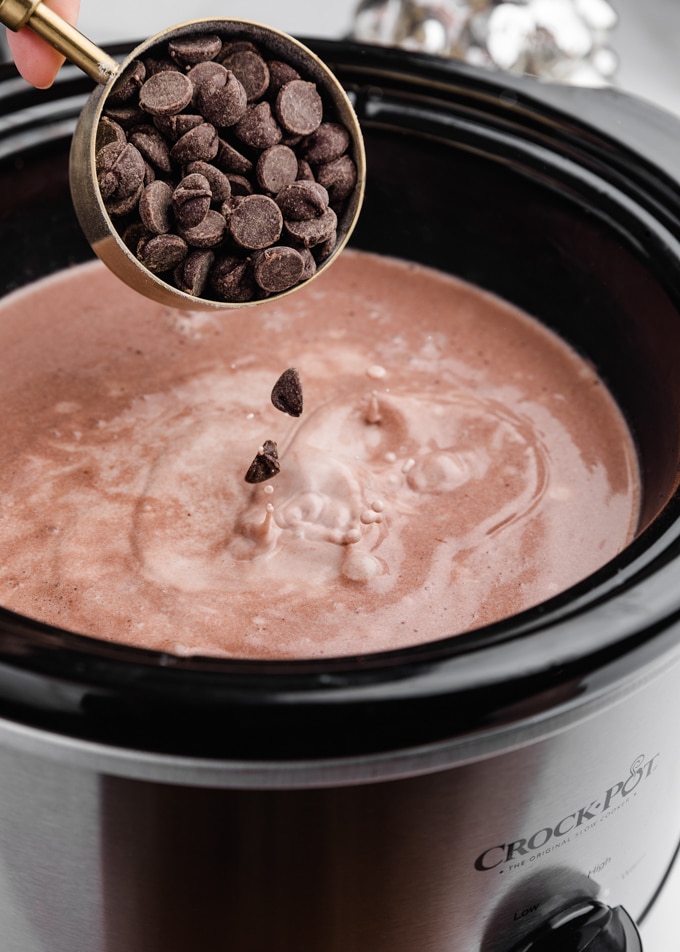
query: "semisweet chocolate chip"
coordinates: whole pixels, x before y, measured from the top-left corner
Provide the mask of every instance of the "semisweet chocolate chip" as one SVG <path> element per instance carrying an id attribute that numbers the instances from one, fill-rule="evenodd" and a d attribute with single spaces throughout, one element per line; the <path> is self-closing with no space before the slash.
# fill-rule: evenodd
<path id="1" fill-rule="evenodd" d="M 325 187 L 328 191 L 331 203 L 337 203 L 348 197 L 355 188 L 357 180 L 357 172 L 355 164 L 349 155 L 345 155 L 318 167 L 316 172 L 317 182 Z"/>
<path id="2" fill-rule="evenodd" d="M 315 182 L 296 181 L 282 188 L 276 196 L 276 202 L 286 220 L 305 221 L 323 215 L 329 206 L 329 195 L 324 187 Z"/>
<path id="3" fill-rule="evenodd" d="M 299 159 L 298 164 L 298 168 L 297 181 L 306 181 L 315 182 L 315 177 L 313 171 L 309 163 L 303 159 Z"/>
<path id="4" fill-rule="evenodd" d="M 239 197 L 253 194 L 253 188 L 252 184 L 248 178 L 241 175 L 230 173 L 225 173 L 230 185 L 232 197 Z"/>
<path id="5" fill-rule="evenodd" d="M 274 97 L 283 86 L 292 81 L 301 78 L 297 70 L 289 64 L 278 60 L 273 60 L 268 63 L 270 81 L 269 86 L 267 91 L 270 97 Z"/>
<path id="6" fill-rule="evenodd" d="M 253 169 L 253 163 L 245 156 L 231 145 L 222 139 L 218 139 L 218 151 L 215 160 L 216 166 L 226 173 L 233 173 L 241 175 L 246 175 Z"/>
<path id="7" fill-rule="evenodd" d="M 224 76 L 217 74 L 204 81 L 197 90 L 196 100 L 199 108 L 205 119 L 220 128 L 231 127 L 241 120 L 247 109 L 247 98 L 245 89 L 233 72 L 224 69 Z"/>
<path id="8" fill-rule="evenodd" d="M 129 135 L 129 142 L 134 145 L 146 160 L 159 170 L 168 173 L 172 171 L 169 148 L 166 141 L 156 127 L 151 125 L 144 125 L 132 129 Z"/>
<path id="9" fill-rule="evenodd" d="M 293 417 L 300 417 L 303 411 L 303 392 L 299 373 L 296 368 L 289 368 L 280 375 L 271 392 L 271 401 L 275 408 Z"/>
<path id="10" fill-rule="evenodd" d="M 209 161 L 217 155 L 218 147 L 218 135 L 213 125 L 204 122 L 188 131 L 175 142 L 170 151 L 171 159 L 179 165 L 184 165 L 197 160 Z"/>
<path id="11" fill-rule="evenodd" d="M 174 71 L 164 71 L 152 75 L 142 86 L 139 92 L 139 104 L 144 111 L 152 115 L 159 116 L 171 115 L 179 112 L 187 106 L 191 101 L 193 90 L 190 80 L 182 73 Z"/>
<path id="12" fill-rule="evenodd" d="M 172 116 L 157 116 L 152 119 L 155 126 L 171 143 L 175 142 L 179 139 L 187 132 L 203 123 L 203 117 L 199 115 L 186 113 Z"/>
<path id="13" fill-rule="evenodd" d="M 183 262 L 176 267 L 173 276 L 177 287 L 186 293 L 198 297 L 202 295 L 206 286 L 209 274 L 215 259 L 214 253 L 207 249 L 200 249 L 191 252 Z"/>
<path id="14" fill-rule="evenodd" d="M 263 101 L 257 104 L 248 107 L 245 114 L 234 127 L 234 133 L 241 142 L 253 148 L 263 150 L 279 143 L 282 137 L 282 132 L 272 113 L 269 102 Z"/>
<path id="15" fill-rule="evenodd" d="M 264 59 L 257 51 L 249 50 L 237 50 L 221 56 L 221 63 L 237 77 L 245 90 L 248 102 L 252 102 L 261 98 L 267 91 L 270 81 L 269 69 Z"/>
<path id="16" fill-rule="evenodd" d="M 300 281 L 305 281 L 310 279 L 316 273 L 317 267 L 317 262 L 311 250 L 304 247 L 297 249 L 299 252 L 303 260 L 303 270 Z M 333 248 L 335 245 L 335 240 L 333 240 Z"/>
<path id="17" fill-rule="evenodd" d="M 133 127 L 148 121 L 148 115 L 135 105 L 124 104 L 120 106 L 107 106 L 105 115 L 117 123 L 125 130 L 130 129 Z"/>
<path id="18" fill-rule="evenodd" d="M 195 226 L 188 228 L 180 227 L 180 234 L 189 245 L 196 248 L 212 248 L 220 244 L 224 238 L 227 227 L 225 217 L 218 211 L 210 209 L 202 220 Z"/>
<path id="19" fill-rule="evenodd" d="M 276 203 L 269 197 L 262 195 L 251 195 L 243 198 L 231 213 L 228 224 L 231 235 L 238 245 L 249 250 L 255 250 L 267 247 L 275 243 L 280 237 L 283 225 L 282 213 Z"/>
<path id="20" fill-rule="evenodd" d="M 143 157 L 134 145 L 128 143 L 121 147 L 119 143 L 113 143 L 100 149 L 96 156 L 96 166 L 100 191 L 104 200 L 112 199 L 117 200 L 124 198 L 134 193 L 143 185 L 145 173 L 145 166 Z"/>
<path id="21" fill-rule="evenodd" d="M 146 239 L 142 239 L 137 248 L 137 257 L 146 268 L 154 273 L 163 273 L 174 269 L 187 257 L 188 247 L 185 241 L 177 235 L 163 234 Z"/>
<path id="22" fill-rule="evenodd" d="M 218 35 L 196 34 L 171 39 L 168 44 L 168 51 L 171 58 L 181 66 L 185 67 L 194 65 L 202 61 L 214 59 L 222 50 L 222 40 Z"/>
<path id="23" fill-rule="evenodd" d="M 146 67 L 142 61 L 136 60 L 130 64 L 116 81 L 109 94 L 107 101 L 112 104 L 123 104 L 137 95 L 146 78 Z"/>
<path id="24" fill-rule="evenodd" d="M 149 55 L 143 60 L 146 70 L 147 78 L 159 72 L 168 71 L 181 71 L 177 64 L 167 56 L 163 55 Z"/>
<path id="25" fill-rule="evenodd" d="M 220 203 L 228 200 L 231 196 L 231 185 L 229 180 L 225 174 L 214 165 L 204 161 L 197 160 L 188 164 L 185 170 L 187 175 L 195 173 L 201 174 L 207 179 L 209 183 L 213 201 Z"/>
<path id="26" fill-rule="evenodd" d="M 126 144 L 127 140 L 125 132 L 121 126 L 107 116 L 102 116 L 97 127 L 95 146 L 97 151 L 110 144 L 117 143 L 122 147 Z"/>
<path id="27" fill-rule="evenodd" d="M 350 143 L 349 133 L 342 124 L 327 122 L 321 124 L 316 131 L 307 137 L 300 151 L 300 156 L 313 166 L 329 162 L 338 158 L 346 152 Z"/>
<path id="28" fill-rule="evenodd" d="M 245 477 L 245 481 L 251 484 L 256 484 L 267 480 L 277 475 L 280 471 L 280 466 L 276 442 L 268 440 L 262 444 L 246 473 Z"/>
<path id="29" fill-rule="evenodd" d="M 172 197 L 172 206 L 178 226 L 182 231 L 193 228 L 201 223 L 210 209 L 212 198 L 212 193 L 208 179 L 199 173 L 193 173 L 184 177 L 174 191 Z"/>
<path id="30" fill-rule="evenodd" d="M 309 279 L 336 246 L 337 204 L 356 184 L 356 169 L 349 153 L 350 135 L 332 111 L 326 112 L 318 88 L 294 66 L 278 58 L 281 48 L 266 49 L 240 35 L 224 40 L 216 35 L 191 34 L 159 43 L 141 59 L 129 65 L 110 93 L 96 135 L 96 170 L 102 198 L 110 215 L 119 223 L 121 238 L 143 265 L 189 295 L 237 304 L 268 297 Z"/>
<path id="31" fill-rule="evenodd" d="M 141 220 L 146 229 L 153 234 L 163 234 L 169 232 L 172 226 L 172 215 L 171 211 L 173 194 L 173 189 L 166 181 L 156 180 L 146 186 L 140 198 L 138 208 Z"/>
<path id="32" fill-rule="evenodd" d="M 337 216 L 332 208 L 328 208 L 321 216 L 307 220 L 286 220 L 285 225 L 286 234 L 295 241 L 300 243 L 303 247 L 310 248 L 323 243 L 335 235 L 337 227 Z"/>
<path id="33" fill-rule="evenodd" d="M 143 191 L 144 187 L 142 183 L 137 190 L 117 198 L 115 196 L 106 202 L 106 208 L 108 213 L 113 217 L 121 217 L 127 215 L 133 211 L 137 206 Z"/>
<path id="34" fill-rule="evenodd" d="M 302 80 L 293 80 L 282 87 L 277 95 L 275 107 L 275 115 L 282 128 L 295 135 L 308 135 L 315 131 L 321 123 L 323 116 L 323 103 L 315 85 Z"/>
<path id="35" fill-rule="evenodd" d="M 196 105 L 198 92 L 202 84 L 211 80 L 216 80 L 218 84 L 223 85 L 226 81 L 226 77 L 227 71 L 225 67 L 213 60 L 199 62 L 195 65 L 187 72 L 187 76 L 192 84 L 194 91 L 192 98 L 192 104 Z"/>
<path id="36" fill-rule="evenodd" d="M 253 256 L 253 272 L 255 280 L 261 289 L 269 293 L 280 293 L 296 285 L 300 280 L 304 270 L 305 264 L 301 254 L 292 247 L 278 245 L 255 252 Z"/>
<path id="37" fill-rule="evenodd" d="M 210 283 L 219 298 L 230 303 L 244 303 L 253 299 L 258 291 L 252 272 L 250 259 L 243 259 L 233 255 L 227 255 L 216 261 L 209 278 Z"/>
<path id="38" fill-rule="evenodd" d="M 275 194 L 281 191 L 286 186 L 295 182 L 298 172 L 298 160 L 294 151 L 287 146 L 278 144 L 262 152 L 257 162 L 256 169 L 256 176 L 258 184 L 263 191 Z"/>

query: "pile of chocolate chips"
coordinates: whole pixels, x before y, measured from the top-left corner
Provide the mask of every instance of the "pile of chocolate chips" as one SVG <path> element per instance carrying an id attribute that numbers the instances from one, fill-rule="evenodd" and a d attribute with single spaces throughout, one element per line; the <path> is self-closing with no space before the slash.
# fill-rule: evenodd
<path id="1" fill-rule="evenodd" d="M 351 137 L 346 127 L 334 118 L 317 87 L 287 62 L 269 57 L 266 50 L 248 40 L 199 34 L 177 37 L 129 65 L 109 93 L 97 131 L 96 164 L 100 194 L 125 244 L 147 269 L 184 292 L 197 297 L 235 303 L 257 300 L 286 290 L 310 278 L 336 247 L 338 219 L 357 185 L 357 169 L 349 151 Z"/>

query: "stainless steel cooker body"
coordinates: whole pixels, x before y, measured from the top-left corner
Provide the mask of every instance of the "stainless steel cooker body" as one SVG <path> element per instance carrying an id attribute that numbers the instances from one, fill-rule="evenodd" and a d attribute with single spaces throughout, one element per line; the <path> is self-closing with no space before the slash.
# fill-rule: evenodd
<path id="1" fill-rule="evenodd" d="M 368 197 L 353 244 L 439 266 L 502 295 L 548 322 L 594 362 L 620 402 L 637 441 L 643 480 L 641 531 L 627 551 L 587 581 L 537 608 L 484 630 L 396 652 L 347 659 L 271 664 L 176 658 L 93 641 L 0 610 L 0 931 L 3 952 L 271 952 L 432 952 L 540 950 L 547 923 L 573 909 L 615 910 L 607 950 L 639 949 L 632 920 L 644 921 L 680 843 L 680 508 L 677 490 L 680 455 L 680 382 L 675 371 L 680 341 L 680 134 L 670 117 L 615 93 L 554 89 L 397 51 L 312 41 L 351 92 L 367 139 Z M 67 183 L 68 142 L 87 84 L 67 68 L 51 93 L 28 92 L 9 72 L 0 77 L 0 280 L 3 292 L 90 255 L 71 212 Z M 578 952 L 582 919 L 570 911 L 562 924 Z"/>
<path id="2" fill-rule="evenodd" d="M 680 760 L 676 735 L 680 706 L 680 659 L 674 647 L 662 663 L 644 664 L 636 677 L 570 715 L 528 719 L 521 728 L 380 756 L 311 763 L 227 763 L 117 751 L 5 723 L 0 728 L 0 920 L 6 952 L 183 952 L 220 949 L 427 952 L 509 952 L 523 937 L 528 939 L 549 915 L 584 898 L 622 907 L 638 922 L 652 903 L 680 840 Z"/>

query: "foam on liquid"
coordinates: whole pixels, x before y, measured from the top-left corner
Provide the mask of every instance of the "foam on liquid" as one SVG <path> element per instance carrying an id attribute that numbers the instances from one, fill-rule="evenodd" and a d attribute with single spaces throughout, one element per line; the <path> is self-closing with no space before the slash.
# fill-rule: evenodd
<path id="1" fill-rule="evenodd" d="M 335 656 L 392 649 L 458 633 L 520 611 L 565 589 L 607 562 L 629 542 L 636 526 L 639 479 L 633 444 L 617 407 L 593 370 L 544 327 L 492 296 L 427 268 L 356 252 L 345 252 L 329 271 L 302 291 L 281 301 L 223 315 L 180 312 L 146 301 L 122 285 L 98 262 L 73 269 L 9 296 L 0 306 L 3 426 L 0 488 L 0 603 L 17 612 L 99 638 L 173 652 L 260 658 Z M 272 384 L 289 365 L 299 368 L 306 407 L 300 420 L 281 415 L 269 402 Z M 251 486 L 242 478 L 255 453 L 267 438 L 277 441 L 282 472 L 269 482 Z"/>

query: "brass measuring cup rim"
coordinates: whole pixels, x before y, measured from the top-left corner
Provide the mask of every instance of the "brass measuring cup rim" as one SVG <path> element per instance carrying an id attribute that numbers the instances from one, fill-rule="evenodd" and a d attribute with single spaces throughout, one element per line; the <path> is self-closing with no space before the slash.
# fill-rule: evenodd
<path id="1" fill-rule="evenodd" d="M 297 39 L 275 28 L 248 19 L 213 17 L 188 20 L 157 33 L 140 43 L 119 63 L 51 11 L 41 0 L 0 0 L 0 21 L 14 30 L 28 25 L 99 83 L 88 99 L 78 120 L 72 141 L 69 170 L 72 200 L 80 225 L 95 254 L 124 282 L 147 297 L 172 306 L 190 310 L 231 310 L 271 302 L 300 290 L 324 272 L 346 245 L 355 226 L 364 198 L 366 170 L 366 156 L 359 122 L 346 92 L 332 72 L 317 55 Z M 339 216 L 336 245 L 326 259 L 320 262 L 312 276 L 285 290 L 245 302 L 234 302 L 194 296 L 181 290 L 146 268 L 125 244 L 102 199 L 96 175 L 96 136 L 109 94 L 126 69 L 144 54 L 170 40 L 195 33 L 215 33 L 223 39 L 236 38 L 252 40 L 265 51 L 296 68 L 303 78 L 314 82 L 325 102 L 331 106 L 333 115 L 323 119 L 341 122 L 350 134 L 349 152 L 357 169 L 357 181 Z"/>

